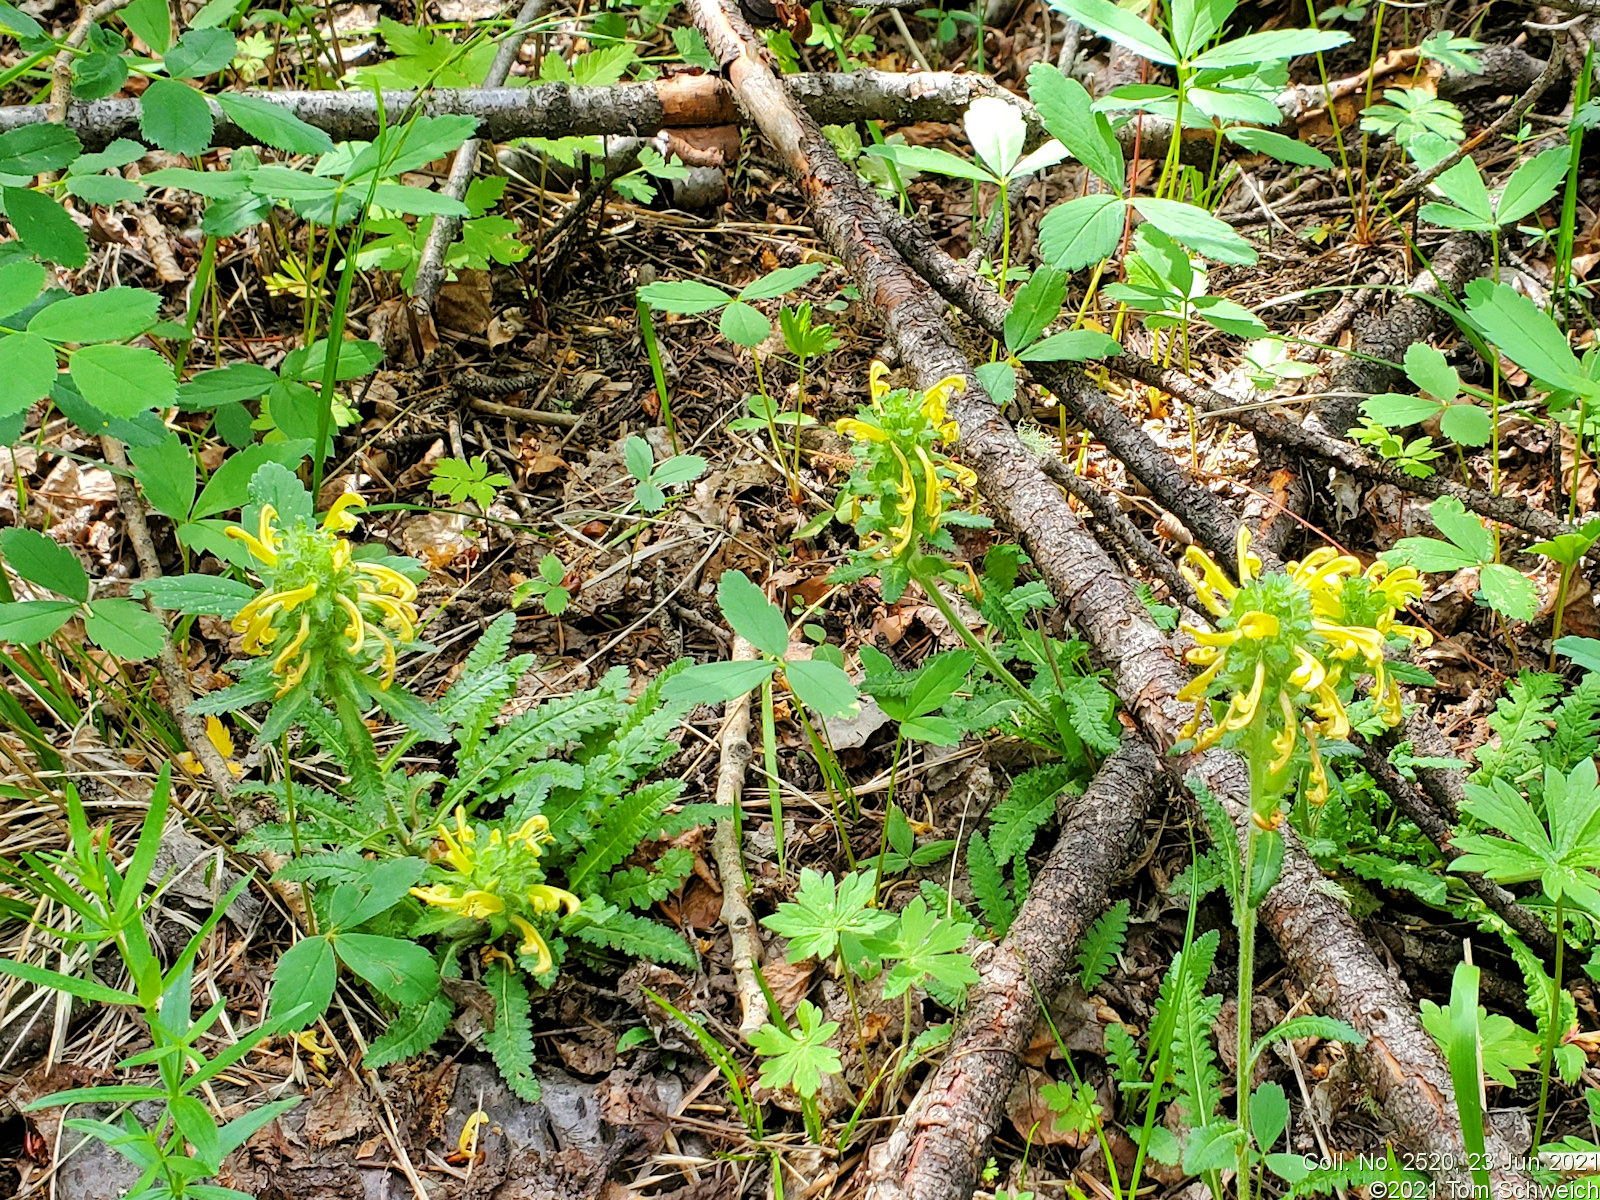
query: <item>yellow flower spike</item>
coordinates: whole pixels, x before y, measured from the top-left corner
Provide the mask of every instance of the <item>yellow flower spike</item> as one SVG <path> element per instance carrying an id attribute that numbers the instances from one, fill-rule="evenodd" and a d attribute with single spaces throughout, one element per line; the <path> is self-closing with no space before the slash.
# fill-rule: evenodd
<path id="1" fill-rule="evenodd" d="M 352 509 L 365 507 L 366 501 L 355 492 L 345 492 L 333 504 L 323 518 L 322 528 L 341 533 L 347 533 L 354 529 L 358 523 L 358 519 L 348 511 Z"/>
<path id="2" fill-rule="evenodd" d="M 521 955 L 537 954 L 534 975 L 543 975 L 553 967 L 553 958 L 547 944 L 534 926 L 522 917 L 513 914 L 509 917 L 511 922 L 523 935 L 523 940 L 517 949 Z"/>
<path id="3" fill-rule="evenodd" d="M 889 370 L 883 362 L 874 360 L 869 367 L 869 393 L 874 403 L 881 400 L 891 390 L 887 382 Z"/>
<path id="4" fill-rule="evenodd" d="M 346 612 L 350 619 L 345 630 L 345 635 L 349 640 L 348 652 L 353 655 L 360 652 L 364 644 L 366 623 L 355 603 L 341 593 L 336 596 L 336 601 Z"/>
<path id="5" fill-rule="evenodd" d="M 951 420 L 939 425 L 937 432 L 940 440 L 946 443 L 952 443 L 959 440 L 960 433 L 958 422 Z"/>
<path id="6" fill-rule="evenodd" d="M 281 698 L 301 683 L 308 671 L 311 664 L 311 657 L 309 652 L 302 654 L 297 663 L 282 676 L 283 681 L 276 695 Z"/>
<path id="7" fill-rule="evenodd" d="M 1285 769 L 1291 761 L 1297 740 L 1296 733 L 1296 719 L 1293 705 L 1287 693 L 1280 691 L 1278 696 L 1280 712 L 1284 720 L 1284 725 L 1280 732 L 1273 737 L 1272 744 L 1275 756 L 1268 766 L 1269 772 L 1275 775 Z"/>
<path id="8" fill-rule="evenodd" d="M 546 884 L 539 884 L 531 887 L 528 893 L 528 899 L 536 911 L 542 913 L 553 913 L 559 909 L 565 909 L 568 916 L 577 912 L 581 903 L 578 897 L 568 891 Z"/>
<path id="9" fill-rule="evenodd" d="M 452 904 L 444 906 L 454 908 L 465 918 L 477 920 L 486 920 L 490 917 L 504 912 L 506 907 L 503 899 L 492 892 L 482 889 L 472 889 L 463 894 Z"/>
<path id="10" fill-rule="evenodd" d="M 340 537 L 335 543 L 331 552 L 331 560 L 334 571 L 339 571 L 348 566 L 353 554 L 353 545 L 348 541 Z"/>

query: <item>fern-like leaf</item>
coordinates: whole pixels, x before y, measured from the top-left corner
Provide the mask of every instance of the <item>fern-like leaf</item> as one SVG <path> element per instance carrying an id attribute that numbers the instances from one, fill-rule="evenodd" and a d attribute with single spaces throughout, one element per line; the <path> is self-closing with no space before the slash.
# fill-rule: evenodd
<path id="1" fill-rule="evenodd" d="M 650 867 L 637 866 L 613 874 L 605 889 L 606 899 L 620 908 L 643 908 L 664 899 L 679 887 L 692 871 L 694 862 L 693 852 L 684 847 L 671 847 Z"/>
<path id="2" fill-rule="evenodd" d="M 932 879 L 922 879 L 919 884 L 919 890 L 929 909 L 936 914 L 949 916 L 959 922 L 977 927 L 980 923 L 966 907 L 958 901 L 943 887 Z"/>
<path id="3" fill-rule="evenodd" d="M 1376 853 L 1346 851 L 1338 860 L 1357 874 L 1393 890 L 1410 892 L 1426 903 L 1438 908 L 1444 908 L 1448 900 L 1448 887 L 1443 878 L 1413 863 L 1400 862 Z"/>
<path id="4" fill-rule="evenodd" d="M 495 777 L 508 765 L 546 758 L 580 739 L 583 734 L 613 722 L 623 706 L 628 686 L 627 669 L 618 667 L 607 673 L 598 687 L 568 697 L 544 701 L 489 735 L 460 757 L 455 778 L 445 792 L 445 807 L 449 809 L 469 796 L 485 799 L 496 798 L 510 789 Z"/>
<path id="5" fill-rule="evenodd" d="M 1103 754 L 1115 753 L 1120 743 L 1120 730 L 1115 718 L 1116 698 L 1098 676 L 1070 676 L 1063 680 L 1064 687 L 1061 694 L 1067 706 L 1070 721 L 1074 730 L 1087 746 Z"/>
<path id="6" fill-rule="evenodd" d="M 1016 777 L 1006 797 L 992 812 L 988 840 L 997 863 L 1006 864 L 1029 851 L 1039 830 L 1055 817 L 1057 798 L 1075 784 L 1076 769 L 1070 764 L 1054 763 L 1032 768 Z"/>
<path id="7" fill-rule="evenodd" d="M 603 823 L 594 830 L 583 851 L 568 872 L 569 887 L 580 894 L 595 887 L 599 877 L 626 858 L 647 835 L 656 831 L 658 821 L 666 809 L 682 792 L 684 785 L 681 780 L 669 779 L 646 784 L 637 788 L 627 797 L 604 814 Z"/>
<path id="8" fill-rule="evenodd" d="M 1569 694 L 1556 711 L 1552 736 L 1542 747 L 1542 756 L 1545 764 L 1567 773 L 1584 760 L 1594 757 L 1600 750 L 1600 672 L 1589 672 Z"/>
<path id="9" fill-rule="evenodd" d="M 1158 1021 L 1169 1034 L 1173 1045 L 1172 1070 L 1184 1119 L 1192 1128 L 1205 1124 L 1216 1109 L 1220 1094 L 1221 1077 L 1211 1036 L 1222 1004 L 1221 996 L 1205 996 L 1205 990 L 1220 938 L 1218 932 L 1212 929 L 1176 955 L 1158 997 Z"/>
<path id="10" fill-rule="evenodd" d="M 987 840 L 980 832 L 970 838 L 967 849 L 967 866 L 974 896 L 987 924 L 997 937 L 1004 937 L 1016 915 L 1011 895 Z"/>
<path id="11" fill-rule="evenodd" d="M 1192 774 L 1185 780 L 1198 802 L 1209 829 L 1212 845 L 1211 853 L 1217 866 L 1221 868 L 1221 881 L 1235 912 L 1239 913 L 1243 887 L 1242 882 L 1243 866 L 1236 827 L 1224 808 L 1198 775 Z"/>
<path id="12" fill-rule="evenodd" d="M 1111 1065 L 1120 1090 L 1126 1091 L 1144 1088 L 1144 1060 L 1128 1027 L 1116 1022 L 1106 1025 L 1104 1036 L 1107 1060 Z"/>
<path id="13" fill-rule="evenodd" d="M 592 946 L 619 951 L 631 956 L 657 962 L 669 962 L 692 968 L 698 966 L 695 954 L 683 939 L 662 925 L 633 913 L 623 912 L 609 904 L 592 914 L 581 912 L 563 924 L 563 931 L 580 941 Z"/>
<path id="14" fill-rule="evenodd" d="M 424 1004 L 402 1009 L 390 1023 L 384 1033 L 372 1041 L 363 1060 L 363 1065 L 375 1069 L 422 1053 L 431 1047 L 445 1031 L 453 1014 L 454 1005 L 443 992 L 439 992 Z"/>
<path id="15" fill-rule="evenodd" d="M 1262 1052 L 1274 1043 L 1312 1037 L 1360 1046 L 1366 1041 L 1363 1034 L 1352 1026 L 1340 1020 L 1318 1014 L 1306 1014 L 1282 1021 L 1257 1039 L 1252 1049 L 1251 1059 L 1258 1059 Z"/>
<path id="16" fill-rule="evenodd" d="M 541 1097 L 541 1085 L 532 1070 L 535 1062 L 528 993 L 518 971 L 504 962 L 494 961 L 485 972 L 483 981 L 494 1003 L 494 1025 L 484 1033 L 484 1039 L 507 1085 L 514 1094 L 532 1104 Z"/>
<path id="17" fill-rule="evenodd" d="M 533 664 L 531 654 L 506 659 L 515 625 L 515 615 L 507 612 L 490 624 L 467 657 L 456 680 L 440 700 L 437 710 L 442 719 L 457 729 L 457 743 L 466 752 L 478 744 L 488 726 L 514 691 L 519 680 Z"/>
<path id="18" fill-rule="evenodd" d="M 1557 676 L 1524 670 L 1515 681 L 1507 685 L 1506 694 L 1497 703 L 1495 712 L 1488 717 L 1488 723 L 1498 740 L 1480 748 L 1477 753 L 1478 766 L 1470 778 L 1475 782 L 1486 784 L 1498 777 L 1513 783 L 1538 765 L 1541 757 L 1537 743 L 1549 736 L 1551 709 L 1562 683 Z"/>
<path id="19" fill-rule="evenodd" d="M 1117 956 L 1125 944 L 1129 922 L 1130 906 L 1128 900 L 1121 900 L 1109 908 L 1094 923 L 1084 937 L 1076 960 L 1080 969 L 1080 983 L 1086 992 L 1092 991 L 1115 964 Z"/>

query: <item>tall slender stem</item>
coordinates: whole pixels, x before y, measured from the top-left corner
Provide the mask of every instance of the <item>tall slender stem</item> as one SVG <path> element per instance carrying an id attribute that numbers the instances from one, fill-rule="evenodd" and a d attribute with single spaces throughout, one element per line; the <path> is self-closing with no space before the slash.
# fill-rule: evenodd
<path id="1" fill-rule="evenodd" d="M 1262 705 L 1250 727 L 1249 752 L 1250 798 L 1251 811 L 1247 826 L 1238 899 L 1239 937 L 1236 1048 L 1236 1110 L 1238 1123 L 1244 1134 L 1240 1147 L 1237 1183 L 1238 1200 L 1249 1200 L 1251 1188 L 1249 1102 L 1253 1065 L 1251 1061 L 1254 960 L 1256 913 L 1253 897 L 1253 881 L 1256 853 L 1260 833 L 1254 817 L 1269 803 L 1267 767 L 1272 755 L 1270 734 Z"/>
<path id="2" fill-rule="evenodd" d="M 1555 901 L 1555 926 L 1556 948 L 1546 1032 L 1540 1058 L 1540 1090 L 1532 1146 L 1536 1152 L 1541 1143 L 1546 1118 L 1550 1076 L 1554 1051 L 1562 1033 L 1559 1026 L 1564 973 L 1564 955 L 1565 947 L 1563 897 L 1558 896 Z"/>

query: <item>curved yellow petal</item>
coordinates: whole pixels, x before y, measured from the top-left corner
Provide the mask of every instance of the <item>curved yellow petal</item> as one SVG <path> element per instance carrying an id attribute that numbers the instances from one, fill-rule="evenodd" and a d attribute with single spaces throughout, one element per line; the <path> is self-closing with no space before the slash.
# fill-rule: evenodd
<path id="1" fill-rule="evenodd" d="M 553 966 L 553 959 L 546 943 L 535 927 L 525 919 L 513 913 L 509 919 L 523 935 L 523 940 L 518 949 L 520 954 L 537 956 L 535 975 L 546 974 Z"/>
<path id="2" fill-rule="evenodd" d="M 1301 691 L 1314 691 L 1321 686 L 1327 675 L 1326 668 L 1303 645 L 1296 645 L 1293 650 L 1298 664 L 1289 677 L 1289 682 Z"/>
<path id="3" fill-rule="evenodd" d="M 272 664 L 272 671 L 280 675 L 289 669 L 289 660 L 297 654 L 305 644 L 310 632 L 310 623 L 308 614 L 302 614 L 297 632 L 275 657 Z"/>
<path id="4" fill-rule="evenodd" d="M 1209 668 L 1192 679 L 1176 693 L 1176 698 L 1181 701 L 1201 700 L 1225 664 L 1225 657 L 1219 657 Z"/>
<path id="5" fill-rule="evenodd" d="M 347 652 L 352 655 L 359 653 L 364 644 L 366 623 L 355 603 L 342 593 L 336 593 L 335 600 L 344 609 L 349 619 L 344 633 L 349 640 Z"/>
<path id="6" fill-rule="evenodd" d="M 1262 559 L 1248 550 L 1253 536 L 1248 526 L 1241 524 L 1236 535 L 1236 548 L 1237 570 L 1240 586 L 1247 584 L 1259 576 L 1262 568 Z"/>
<path id="7" fill-rule="evenodd" d="M 1238 621 L 1236 629 L 1245 639 L 1260 640 L 1276 637 L 1280 628 L 1279 620 L 1275 615 L 1261 611 L 1249 611 Z"/>
<path id="8" fill-rule="evenodd" d="M 1272 742 L 1274 757 L 1268 765 L 1269 772 L 1276 774 L 1282 771 L 1290 764 L 1297 741 L 1296 730 L 1297 722 L 1293 705 L 1286 693 L 1280 691 L 1278 696 L 1280 712 L 1284 720 L 1283 728 L 1274 737 Z"/>
<path id="9" fill-rule="evenodd" d="M 888 433 L 876 425 L 857 418 L 841 418 L 835 422 L 835 429 L 842 435 L 858 440 L 884 444 L 890 440 Z"/>
<path id="10" fill-rule="evenodd" d="M 966 392 L 967 382 L 964 376 L 952 375 L 942 379 L 924 392 L 923 410 L 934 424 L 939 424 L 943 421 L 949 397 Z"/>
<path id="11" fill-rule="evenodd" d="M 869 394 L 874 402 L 881 400 L 891 390 L 887 382 L 887 378 L 889 371 L 888 367 L 880 361 L 874 360 L 869 367 Z"/>
<path id="12" fill-rule="evenodd" d="M 528 899 L 536 911 L 542 913 L 552 913 L 563 908 L 569 916 L 577 912 L 581 903 L 578 897 L 569 891 L 546 884 L 537 884 L 529 888 Z"/>
<path id="13" fill-rule="evenodd" d="M 357 526 L 358 519 L 348 510 L 365 507 L 366 501 L 355 492 L 344 492 L 333 504 L 324 516 L 322 523 L 322 528 L 341 533 L 349 532 Z"/>

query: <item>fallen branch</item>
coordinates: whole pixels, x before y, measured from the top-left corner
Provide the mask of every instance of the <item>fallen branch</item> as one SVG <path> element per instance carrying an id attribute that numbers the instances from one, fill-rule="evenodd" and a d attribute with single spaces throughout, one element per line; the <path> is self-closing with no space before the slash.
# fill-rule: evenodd
<path id="1" fill-rule="evenodd" d="M 1039 456 L 1039 465 L 1046 475 L 1089 509 L 1109 534 L 1146 570 L 1166 584 L 1171 595 L 1182 605 L 1197 609 L 1198 599 L 1192 587 L 1182 577 L 1172 560 L 1158 549 L 1099 486 L 1075 472 L 1058 457 Z"/>
<path id="2" fill-rule="evenodd" d="M 1079 368 L 1059 363 L 1029 363 L 1028 371 L 1148 489 L 1162 507 L 1179 520 L 1202 544 L 1219 551 L 1233 546 L 1238 521 L 1201 482 L 1192 477 Z M 970 270 L 944 252 L 921 225 L 896 213 L 880 200 L 876 211 L 895 247 L 904 260 L 944 298 L 971 317 L 992 336 L 1002 337 L 1011 305 Z"/>
<path id="3" fill-rule="evenodd" d="M 1439 850 L 1446 860 L 1453 862 L 1464 854 L 1452 845 L 1453 831 L 1429 799 L 1407 780 L 1389 760 L 1388 752 L 1399 741 L 1392 731 L 1380 741 L 1365 741 L 1362 746 L 1362 765 L 1376 783 Z M 1522 938 L 1547 959 L 1554 953 L 1554 939 L 1540 918 L 1520 904 L 1512 894 L 1479 873 L 1465 872 L 1457 875 L 1481 900 Z"/>
<path id="4" fill-rule="evenodd" d="M 478 120 L 477 137 L 496 143 L 529 136 L 648 135 L 665 128 L 693 128 L 732 124 L 739 119 L 728 84 L 715 76 L 682 74 L 647 82 L 588 87 L 562 84 L 470 89 L 438 89 L 419 98 L 414 91 L 254 91 L 243 93 L 286 110 L 338 140 L 369 140 L 378 134 L 380 109 L 390 117 L 412 109 L 429 116 L 468 115 Z M 848 74 L 792 75 L 785 83 L 818 122 L 843 125 L 863 118 L 899 123 L 959 120 L 973 99 L 991 94 L 1011 97 L 986 77 L 948 73 L 898 73 L 866 70 Z M 63 121 L 90 150 L 98 150 L 118 138 L 140 139 L 140 102 L 134 98 L 70 103 Z M 258 145 L 258 140 L 237 125 L 208 97 L 215 126 L 213 146 Z M 43 105 L 0 106 L 0 133 L 48 121 Z"/>
<path id="5" fill-rule="evenodd" d="M 980 982 L 967 993 L 967 1005 L 942 1065 L 924 1084 L 888 1138 L 871 1148 L 867 1200 L 969 1200 L 977 1182 L 977 1170 L 999 1125 L 1039 1011 L 1038 997 L 1053 997 L 1072 968 L 1077 941 L 1100 913 L 1113 877 L 1124 867 L 1160 783 L 1156 754 L 1138 734 L 1129 732 L 1081 796 L 1066 800 L 1058 840 L 1037 875 L 1011 929 L 991 956 L 979 962 Z"/>
<path id="6" fill-rule="evenodd" d="M 966 390 L 951 397 L 950 414 L 960 426 L 960 452 L 1000 519 L 1014 529 L 1044 579 L 1115 684 L 1122 701 L 1158 753 L 1174 745 L 1191 709 L 1175 695 L 1189 680 L 1172 646 L 1150 620 L 1127 578 L 1115 567 L 985 394 L 970 363 L 956 347 L 941 306 L 895 251 L 862 183 L 778 82 L 751 30 L 724 0 L 690 0 L 693 18 L 748 113 L 812 203 L 812 218 L 819 233 L 855 276 L 862 295 L 882 315 L 888 335 L 916 385 L 925 389 L 949 374 L 966 379 Z M 1261 920 L 1320 1009 L 1359 1028 L 1367 1040 L 1351 1054 L 1375 1097 L 1395 1125 L 1397 1143 L 1441 1167 L 1439 1177 L 1466 1184 L 1460 1125 L 1445 1064 L 1401 983 L 1386 971 L 1297 839 L 1287 835 L 1282 876 L 1261 907 Z M 1196 772 L 1239 823 L 1248 820 L 1249 774 L 1236 754 L 1214 750 L 1163 760 L 1171 769 Z M 1526 1179 L 1508 1168 L 1497 1172 L 1498 1188 L 1527 1187 Z M 1510 1150 L 1493 1140 L 1497 1163 L 1510 1163 Z"/>
<path id="7" fill-rule="evenodd" d="M 749 738 L 751 721 L 750 700 L 748 694 L 727 703 L 721 737 L 721 753 L 714 803 L 730 813 L 718 819 L 713 840 L 713 852 L 723 896 L 720 916 L 730 935 L 732 965 L 741 1012 L 739 1032 L 746 1039 L 769 1019 L 767 1004 L 755 972 L 762 958 L 759 928 L 748 901 L 748 887 L 739 837 L 739 814 L 751 749 Z M 731 655 L 732 661 L 749 661 L 757 657 L 753 648 L 743 637 L 734 637 Z"/>
<path id="8" fill-rule="evenodd" d="M 1420 480 L 1365 454 L 1359 447 L 1254 407 L 1243 406 L 1197 382 L 1176 368 L 1165 368 L 1139 356 L 1126 353 L 1113 360 L 1116 372 L 1161 390 L 1204 411 L 1248 430 L 1258 438 L 1270 441 L 1306 457 L 1316 458 L 1363 481 L 1389 484 L 1413 494 L 1429 497 L 1454 496 L 1469 510 L 1546 540 L 1573 530 L 1566 523 L 1513 497 L 1495 496 L 1480 489 L 1460 485 L 1438 474 Z"/>

